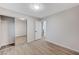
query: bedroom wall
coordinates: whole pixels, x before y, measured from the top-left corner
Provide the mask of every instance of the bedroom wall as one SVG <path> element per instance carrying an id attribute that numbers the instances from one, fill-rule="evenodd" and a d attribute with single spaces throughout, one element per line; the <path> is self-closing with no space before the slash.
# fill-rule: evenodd
<path id="1" fill-rule="evenodd" d="M 27 34 L 26 31 L 27 25 L 26 20 L 24 20 L 16 19 L 15 24 L 15 30 L 16 36 L 25 36 Z"/>
<path id="2" fill-rule="evenodd" d="M 79 43 L 79 6 L 73 8 L 60 12 L 53 15 L 51 15 L 43 19 L 43 20 L 47 20 L 47 34 L 46 32 L 47 36 L 47 39 L 46 40 L 48 41 L 59 45 L 65 47 L 79 52 L 79 45 L 78 47 Z"/>

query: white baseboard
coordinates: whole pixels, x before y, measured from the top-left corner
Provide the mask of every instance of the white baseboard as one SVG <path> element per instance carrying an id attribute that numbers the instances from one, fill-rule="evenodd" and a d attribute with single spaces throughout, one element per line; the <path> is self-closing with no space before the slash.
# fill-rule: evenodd
<path id="1" fill-rule="evenodd" d="M 47 41 L 54 44 L 58 45 L 62 47 L 67 48 L 74 51 L 79 52 L 79 50 L 73 49 L 65 45 L 54 42 L 49 40 L 45 39 Z"/>

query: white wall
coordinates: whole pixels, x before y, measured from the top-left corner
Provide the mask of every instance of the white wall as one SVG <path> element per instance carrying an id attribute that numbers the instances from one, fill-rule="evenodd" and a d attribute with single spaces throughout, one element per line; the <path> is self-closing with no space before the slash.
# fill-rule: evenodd
<path id="1" fill-rule="evenodd" d="M 38 20 L 35 18 L 31 17 L 27 17 L 27 41 L 30 42 L 34 40 L 35 40 L 35 20 Z"/>
<path id="2" fill-rule="evenodd" d="M 35 26 L 36 28 L 35 23 L 37 21 L 41 20 L 40 19 L 33 17 L 26 17 L 27 23 L 27 42 L 30 42 L 35 40 Z M 40 22 L 41 22 L 42 21 L 40 21 Z"/>
<path id="3" fill-rule="evenodd" d="M 16 19 L 15 24 L 15 30 L 16 36 L 22 36 L 26 35 L 26 29 L 27 27 L 26 20 L 24 20 Z"/>
<path id="4" fill-rule="evenodd" d="M 15 42 L 15 25 L 14 18 L 10 17 L 2 16 L 0 16 L 1 17 L 0 20 L 1 21 L 0 24 L 0 47 L 6 45 L 11 44 Z"/>
<path id="5" fill-rule="evenodd" d="M 65 47 L 79 52 L 79 7 L 74 7 L 76 8 L 72 8 L 68 10 L 58 13 L 54 15 L 53 15 L 50 16 L 44 19 L 47 20 L 47 39 L 46 40 L 59 45 Z"/>

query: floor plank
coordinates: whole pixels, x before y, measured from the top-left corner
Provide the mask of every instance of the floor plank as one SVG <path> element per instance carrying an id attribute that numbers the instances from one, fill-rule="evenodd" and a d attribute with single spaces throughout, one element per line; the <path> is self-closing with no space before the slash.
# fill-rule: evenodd
<path id="1" fill-rule="evenodd" d="M 33 41 L 29 43 L 26 43 L 26 42 L 20 41 L 20 43 L 18 43 L 18 45 L 15 45 L 16 46 L 9 47 L 5 49 L 0 50 L 0 53 L 1 55 L 78 55 L 79 53 L 76 52 L 75 51 L 70 50 L 66 48 L 60 47 L 60 46 L 53 44 L 41 39 L 35 41 Z M 20 39 L 22 39 L 23 40 L 23 37 L 20 37 Z M 24 43 L 22 44 L 22 43 Z M 25 39 L 25 38 L 24 38 Z M 17 42 L 16 43 L 17 43 Z"/>

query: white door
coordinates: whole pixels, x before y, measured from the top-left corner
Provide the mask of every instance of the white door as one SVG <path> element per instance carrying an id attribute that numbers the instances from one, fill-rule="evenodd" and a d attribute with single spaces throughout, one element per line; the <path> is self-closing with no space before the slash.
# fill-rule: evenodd
<path id="1" fill-rule="evenodd" d="M 0 41 L 1 41 L 1 44 L 0 45 L 3 46 L 14 43 L 15 37 L 15 33 L 14 29 L 15 31 L 14 25 L 15 27 L 14 23 L 14 19 L 10 17 L 2 16 L 1 17 L 1 30 L 0 28 L 1 32 L 1 37 L 2 37 Z"/>
<path id="2" fill-rule="evenodd" d="M 2 35 L 1 32 L 2 34 L 1 25 L 1 16 L 0 19 L 0 47 L 1 49 L 1 45 Z"/>
<path id="3" fill-rule="evenodd" d="M 36 20 L 35 23 L 35 40 L 41 39 L 42 35 L 41 36 L 42 32 L 42 28 L 41 21 L 40 20 Z"/>
<path id="4" fill-rule="evenodd" d="M 9 37 L 8 34 L 8 23 L 4 17 L 2 17 L 1 23 L 2 35 L 1 45 L 3 46 L 8 44 L 9 43 L 8 38 Z"/>
<path id="5" fill-rule="evenodd" d="M 42 28 L 43 30 L 42 33 L 43 31 L 42 35 L 43 39 L 46 39 L 46 27 L 47 21 L 45 19 L 43 22 L 43 28 Z"/>

